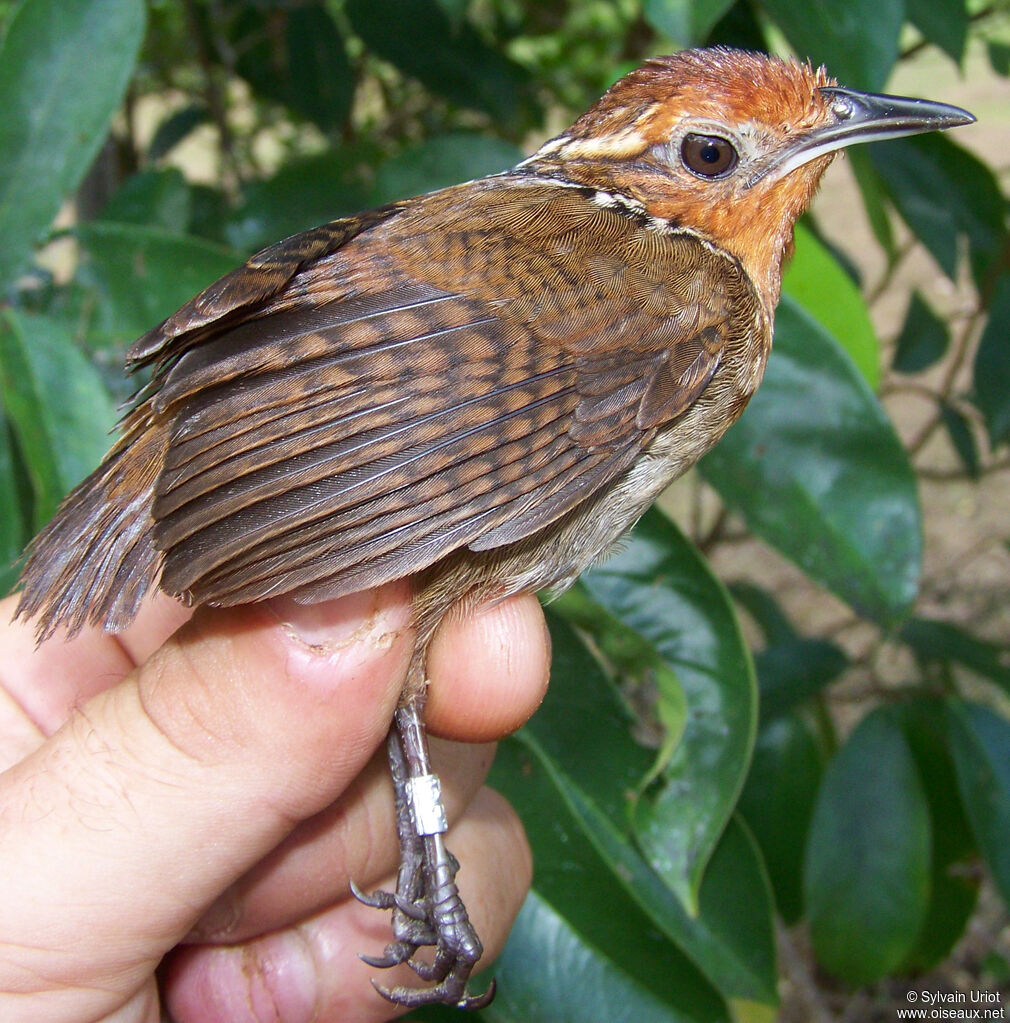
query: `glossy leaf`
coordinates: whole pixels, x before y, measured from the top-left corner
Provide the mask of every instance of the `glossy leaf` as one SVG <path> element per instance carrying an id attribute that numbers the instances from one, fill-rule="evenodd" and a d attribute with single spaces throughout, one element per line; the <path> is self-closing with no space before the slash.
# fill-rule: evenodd
<path id="1" fill-rule="evenodd" d="M 105 137 L 108 125 L 121 99 L 134 66 L 146 23 L 144 0 L 26 0 L 17 9 L 0 48 L 0 218 L 0 290 L 7 288 L 28 264 L 33 247 L 48 228 L 66 196 L 78 186 Z"/>
<path id="2" fill-rule="evenodd" d="M 922 34 L 924 38 L 946 52 L 956 63 L 960 64 L 964 56 L 969 24 L 969 17 L 964 0 L 904 0 L 907 18 Z"/>
<path id="3" fill-rule="evenodd" d="M 879 343 L 864 300 L 857 286 L 828 250 L 806 226 L 799 224 L 795 230 L 795 254 L 783 277 L 783 292 L 793 298 L 842 344 L 872 388 L 879 384 Z"/>
<path id="4" fill-rule="evenodd" d="M 712 29 L 733 4 L 734 0 L 645 0 L 643 7 L 643 17 L 653 29 L 683 47 L 697 46 L 704 43 Z"/>
<path id="5" fill-rule="evenodd" d="M 975 848 L 959 794 L 956 774 L 948 743 L 945 707 L 940 700 L 919 698 L 906 701 L 895 709 L 904 730 L 929 807 L 932 858 L 929 904 L 925 923 L 902 969 L 928 970 L 948 956 L 955 943 L 960 939 L 977 902 L 979 883 L 977 872 L 972 869 Z"/>
<path id="6" fill-rule="evenodd" d="M 871 984 L 897 968 L 912 953 L 926 918 L 929 901 L 930 859 L 929 808 L 904 731 L 886 708 L 879 708 L 863 720 L 829 764 L 811 822 L 804 869 L 804 894 L 814 950 L 823 967 L 850 984 Z"/>
<path id="7" fill-rule="evenodd" d="M 824 63 L 844 86 L 880 91 L 897 59 L 899 35 L 904 19 L 904 0 L 820 0 L 816 4 L 805 0 L 766 0 L 764 6 L 797 54 L 815 64 Z"/>
<path id="8" fill-rule="evenodd" d="M 729 505 L 741 511 L 752 529 L 860 612 L 885 623 L 900 619 L 915 599 L 921 564 L 921 523 L 914 472 L 889 419 L 855 367 L 830 336 L 788 298 L 779 305 L 774 348 L 763 383 L 740 420 L 700 465 L 703 473 Z"/>
<path id="9" fill-rule="evenodd" d="M 1010 904 L 1010 843 L 1006 840 L 1010 832 L 1010 722 L 981 705 L 951 701 L 948 705 L 949 740 L 957 775 L 961 798 L 981 853 L 1005 902 Z"/>
<path id="10" fill-rule="evenodd" d="M 803 851 L 824 768 L 822 755 L 813 733 L 799 716 L 787 715 L 768 722 L 759 731 L 750 771 L 739 804 L 739 809 L 758 842 L 769 874 L 779 912 L 788 924 L 798 921 L 803 911 L 802 881 Z"/>
<path id="11" fill-rule="evenodd" d="M 520 734 L 521 741 L 543 767 L 584 836 L 614 878 L 658 930 L 677 946 L 729 1000 L 769 1005 L 775 1002 L 774 958 L 769 890 L 753 844 L 731 824 L 712 856 L 699 894 L 700 915 L 690 918 L 668 884 L 651 867 L 637 845 L 629 819 L 635 796 L 651 767 L 654 755 L 631 739 L 632 716 L 573 631 L 551 615 L 554 650 L 551 687 L 542 707 Z M 530 770 L 526 767 L 517 777 L 495 778 L 495 783 L 519 809 L 528 829 L 542 819 L 550 838 L 555 832 L 558 811 L 546 805 L 546 796 L 529 789 Z M 596 915 L 589 909 L 587 926 L 602 928 L 604 935 L 592 938 L 595 944 L 605 940 L 613 914 Z M 588 886 L 575 877 L 571 897 L 575 903 L 585 899 Z M 536 837 L 532 838 L 539 886 L 544 859 Z M 565 847 L 570 858 L 587 843 L 570 840 Z M 565 866 L 557 880 L 567 882 L 572 869 Z M 583 911 L 576 905 L 565 917 Z"/>
<path id="12" fill-rule="evenodd" d="M 915 292 L 910 300 L 904 323 L 896 344 L 893 368 L 902 373 L 916 373 L 930 367 L 943 357 L 949 344 L 949 333 L 946 323 L 936 315 L 919 293 Z"/>
<path id="13" fill-rule="evenodd" d="M 423 193 L 510 168 L 524 158 L 524 152 L 512 143 L 479 134 L 461 132 L 432 137 L 407 149 L 382 164 L 377 171 L 375 188 L 370 201 L 376 205 Z"/>
<path id="14" fill-rule="evenodd" d="M 528 74 L 523 67 L 487 44 L 466 21 L 454 25 L 436 0 L 400 0 L 395 4 L 375 3 L 371 0 L 350 0 L 344 8 L 354 28 L 372 51 L 423 83 L 434 92 L 461 106 L 483 110 L 505 124 L 522 124 L 533 110 L 532 93 Z"/>
<path id="15" fill-rule="evenodd" d="M 953 279 L 957 270 L 960 236 L 967 236 L 976 281 L 981 285 L 1000 254 L 1006 238 L 1004 225 L 1005 203 L 993 171 L 977 157 L 947 137 L 935 133 L 870 146 L 870 153 L 875 167 L 885 184 L 892 202 L 947 275 Z"/>
<path id="16" fill-rule="evenodd" d="M 324 130 L 338 129 L 348 117 L 356 84 L 343 39 L 334 21 L 323 4 L 310 2 L 285 8 L 280 6 L 261 12 L 255 5 L 247 5 L 243 10 L 237 29 L 241 37 L 236 48 L 239 52 L 238 71 L 260 95 L 283 104 L 313 121 Z"/>
<path id="17" fill-rule="evenodd" d="M 727 1014 L 718 995 L 690 961 L 655 927 L 602 857 L 569 804 L 564 778 L 556 775 L 551 761 L 521 736 L 502 745 L 490 781 L 514 803 L 524 821 L 534 854 L 534 886 L 504 951 L 494 967 L 500 991 L 488 1018 L 549 1023 L 555 1020 L 604 1019 L 615 1013 L 626 1019 L 727 1020 Z M 580 978 L 577 984 L 559 983 L 558 977 Z"/>
<path id="18" fill-rule="evenodd" d="M 693 910 L 705 865 L 734 806 L 745 776 L 756 725 L 756 692 L 752 666 L 729 597 L 690 543 L 658 509 L 649 511 L 620 552 L 582 577 L 587 592 L 614 616 L 649 641 L 674 671 L 686 699 L 687 718 L 679 745 L 664 770 L 662 784 L 645 794 L 635 810 L 635 828 L 652 864 L 689 910 Z"/>
<path id="19" fill-rule="evenodd" d="M 988 320 L 979 343 L 973 370 L 975 401 L 982 413 L 993 445 L 1010 440 L 1010 345 L 1007 340 L 1010 336 L 1010 273 L 1004 273 L 999 278 L 988 309 Z"/>
<path id="20" fill-rule="evenodd" d="M 995 643 L 981 639 L 960 626 L 940 621 L 915 617 L 903 626 L 900 633 L 901 639 L 910 646 L 919 659 L 927 663 L 948 664 L 952 662 L 961 664 L 998 685 L 1006 692 L 1010 692 L 1010 645 Z"/>
<path id="21" fill-rule="evenodd" d="M 93 343 L 125 345 L 158 323 L 198 292 L 241 262 L 236 253 L 202 239 L 134 224 L 95 221 L 80 226 L 74 230 L 81 243 L 84 259 L 81 275 L 99 289 L 102 299 L 97 308 L 91 339 Z"/>
<path id="22" fill-rule="evenodd" d="M 0 391 L 4 408 L 22 452 L 33 491 L 35 529 L 48 520 L 65 494 L 98 464 L 108 448 L 116 416 L 111 399 L 96 370 L 57 323 L 44 315 L 27 315 L 8 308 L 0 319 Z"/>

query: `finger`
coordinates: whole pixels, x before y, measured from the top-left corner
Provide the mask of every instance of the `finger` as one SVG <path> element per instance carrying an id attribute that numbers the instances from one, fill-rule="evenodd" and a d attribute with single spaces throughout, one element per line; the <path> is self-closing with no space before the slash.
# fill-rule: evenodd
<path id="1" fill-rule="evenodd" d="M 37 741 L 55 732 L 66 720 L 72 709 L 90 697 L 116 684 L 156 649 L 191 616 L 191 610 L 164 594 L 158 593 L 144 601 L 136 619 L 129 629 L 117 636 L 88 628 L 69 641 L 61 631 L 41 644 L 36 643 L 36 622 L 22 619 L 12 620 L 18 599 L 16 593 L 0 602 L 0 685 L 23 715 L 35 725 Z"/>
<path id="2" fill-rule="evenodd" d="M 72 1018 L 96 1017 L 115 992 L 131 989 L 187 931 L 214 897 L 282 839 L 295 824 L 326 807 L 359 771 L 382 740 L 403 681 L 411 647 L 407 588 L 395 585 L 306 609 L 287 604 L 198 615 L 124 683 L 93 698 L 44 746 L 0 777 L 0 816 L 5 824 L 0 848 L 0 900 L 4 942 L 18 954 L 0 967 L 0 990 L 5 990 L 3 970 L 16 973 L 15 989 L 36 978 L 77 980 Z"/>
<path id="3" fill-rule="evenodd" d="M 550 668 L 550 640 L 541 606 L 534 595 L 523 595 L 479 608 L 465 617 L 450 616 L 444 620 L 432 640 L 427 665 L 430 684 L 425 718 L 432 733 L 462 741 L 481 742 L 496 740 L 520 727 L 540 705 L 546 691 Z"/>
<path id="4" fill-rule="evenodd" d="M 223 893 L 201 918 L 186 941 L 232 943 L 293 924 L 348 896 L 351 880 L 367 891 L 377 887 L 381 879 L 395 871 L 400 858 L 393 797 L 384 745 L 334 804 L 294 830 L 280 845 Z M 442 782 L 442 792 L 450 822 L 459 819 L 481 786 L 494 757 L 494 744 L 470 745 L 432 739 L 431 746 L 433 764 Z"/>
<path id="5" fill-rule="evenodd" d="M 380 952 L 389 938 L 388 916 L 349 900 L 294 927 L 238 946 L 191 947 L 175 952 L 166 970 L 164 987 L 167 1006 L 177 1023 L 209 1023 L 227 1018 L 231 1023 L 252 1023 L 266 1018 L 282 1023 L 374 1023 L 403 1013 L 376 994 L 371 983 L 373 977 L 385 986 L 420 984 L 417 977 L 405 966 L 379 972 L 356 958 L 359 951 Z M 531 880 L 531 857 L 519 820 L 504 799 L 485 788 L 474 800 L 468 813 L 448 835 L 462 862 L 480 864 L 478 869 L 461 869 L 457 880 L 485 949 L 483 962 L 490 962 L 499 954 Z"/>
<path id="6" fill-rule="evenodd" d="M 201 920 L 190 940 L 236 941 L 293 923 L 345 895 L 351 879 L 367 889 L 396 867 L 399 855 L 391 789 L 384 751 L 380 751 L 337 804 L 297 828 L 285 842 L 220 897 Z M 542 701 L 549 667 L 549 639 L 538 600 L 519 596 L 442 625 L 429 656 L 429 674 L 432 678 L 426 718 L 437 723 L 442 733 L 472 740 L 498 736 L 522 723 Z M 491 746 L 471 747 L 434 741 L 432 750 L 450 821 L 456 818 L 482 784 L 492 758 Z"/>

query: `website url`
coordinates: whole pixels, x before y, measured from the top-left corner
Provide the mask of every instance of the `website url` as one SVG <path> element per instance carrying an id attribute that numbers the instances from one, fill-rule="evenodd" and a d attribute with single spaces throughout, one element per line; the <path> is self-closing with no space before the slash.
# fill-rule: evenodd
<path id="1" fill-rule="evenodd" d="M 920 1007 L 912 1008 L 900 1008 L 896 1010 L 898 1019 L 915 1020 L 978 1020 L 1005 1019 L 1004 1006 L 988 1009 L 978 1008 L 945 1008 L 941 1007 L 929 1008 Z"/>

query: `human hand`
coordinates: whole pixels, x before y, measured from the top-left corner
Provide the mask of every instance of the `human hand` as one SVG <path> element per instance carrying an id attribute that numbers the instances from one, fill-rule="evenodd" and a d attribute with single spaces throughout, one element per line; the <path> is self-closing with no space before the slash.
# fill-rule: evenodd
<path id="1" fill-rule="evenodd" d="M 133 626 L 118 637 L 87 631 L 69 643 L 58 637 L 35 649 L 31 622 L 0 625 L 0 952 L 0 1018 L 10 1023 L 158 1022 L 161 1000 L 178 1023 L 258 1020 L 359 1022 L 389 1019 L 405 1011 L 381 999 L 369 981 L 378 972 L 358 960 L 356 952 L 380 953 L 391 936 L 388 917 L 349 898 L 349 878 L 366 889 L 391 886 L 398 854 L 384 740 L 411 653 L 407 589 L 398 584 L 306 609 L 285 600 L 231 610 L 189 612 L 161 595 L 147 604 Z M 480 787 L 494 752 L 488 742 L 520 726 L 543 697 L 549 657 L 544 620 L 534 597 L 520 597 L 443 626 L 430 649 L 427 718 L 432 733 L 479 745 L 432 741 L 452 827 L 448 842 L 463 864 L 457 880 L 490 959 L 498 953 L 530 881 L 530 857 L 519 820 L 499 796 Z M 379 976 L 384 985 L 418 982 L 402 965 Z M 15 604 L 0 601 L 0 622 L 8 622 Z"/>

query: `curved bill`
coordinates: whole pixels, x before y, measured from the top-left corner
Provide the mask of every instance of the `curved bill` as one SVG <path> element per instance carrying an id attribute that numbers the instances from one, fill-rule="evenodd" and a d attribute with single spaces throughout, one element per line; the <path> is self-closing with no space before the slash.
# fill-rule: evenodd
<path id="1" fill-rule="evenodd" d="M 812 160 L 853 144 L 897 138 L 970 124 L 976 120 L 972 114 L 956 106 L 920 99 L 864 92 L 831 86 L 818 90 L 829 100 L 833 123 L 818 127 L 779 154 L 751 180 L 750 185 L 770 174 L 781 177 Z"/>

